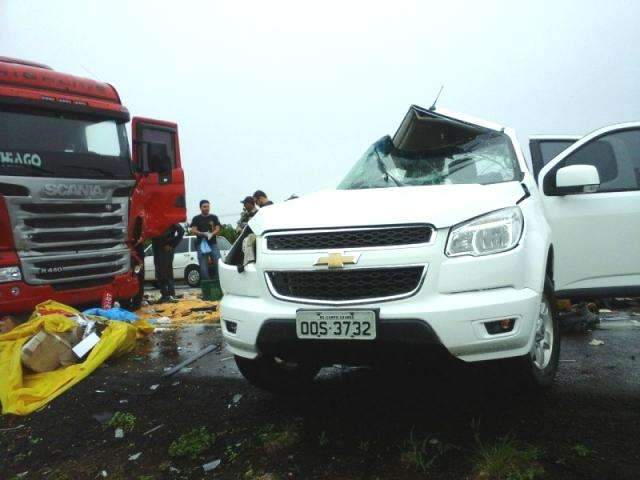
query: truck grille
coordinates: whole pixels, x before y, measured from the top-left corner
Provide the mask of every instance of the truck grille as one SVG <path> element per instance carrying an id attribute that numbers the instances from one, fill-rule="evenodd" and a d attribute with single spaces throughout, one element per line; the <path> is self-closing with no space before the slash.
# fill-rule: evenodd
<path id="1" fill-rule="evenodd" d="M 426 225 L 413 225 L 409 226 L 370 228 L 297 233 L 277 234 L 267 236 L 267 246 L 269 250 L 319 250 L 353 248 L 381 247 L 388 246 L 429 243 L 434 229 Z"/>
<path id="2" fill-rule="evenodd" d="M 317 271 L 282 271 L 268 272 L 268 276 L 275 293 L 280 296 L 292 299 L 326 301 L 353 301 L 369 299 L 376 300 L 410 294 L 419 287 L 424 269 L 421 265 L 413 267 L 357 269 L 334 271 L 329 270 Z"/>
<path id="3" fill-rule="evenodd" d="M 128 228 L 128 197 L 114 197 L 113 192 L 132 186 L 132 181 L 74 180 L 75 184 L 97 184 L 102 198 L 49 198 L 44 184 L 70 183 L 66 180 L 31 178 L 21 178 L 21 184 L 28 188 L 29 194 L 20 196 L 5 196 L 13 230 L 14 240 L 22 265 L 23 277 L 28 284 L 73 284 L 100 279 L 108 279 L 130 270 L 130 251 L 126 243 Z"/>

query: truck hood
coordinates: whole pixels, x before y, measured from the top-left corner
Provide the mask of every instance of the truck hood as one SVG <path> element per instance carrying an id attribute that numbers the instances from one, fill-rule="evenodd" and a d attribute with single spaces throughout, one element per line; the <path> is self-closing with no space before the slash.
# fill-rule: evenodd
<path id="1" fill-rule="evenodd" d="M 419 223 L 429 223 L 438 228 L 445 228 L 486 213 L 513 205 L 524 196 L 524 191 L 518 181 L 485 185 L 465 184 L 367 189 L 359 190 L 335 190 L 318 192 L 293 200 L 262 208 L 249 224 L 256 235 L 275 230 L 324 228 Z"/>

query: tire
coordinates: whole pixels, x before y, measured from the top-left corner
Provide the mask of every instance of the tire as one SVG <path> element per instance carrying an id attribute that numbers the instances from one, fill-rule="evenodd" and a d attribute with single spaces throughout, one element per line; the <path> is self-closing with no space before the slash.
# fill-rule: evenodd
<path id="1" fill-rule="evenodd" d="M 531 353 L 508 361 L 514 371 L 515 377 L 526 390 L 540 390 L 549 388 L 553 383 L 559 365 L 560 347 L 560 330 L 555 297 L 551 280 L 547 277 L 546 279 L 540 307 L 539 315 L 534 326 L 536 331 Z"/>
<path id="2" fill-rule="evenodd" d="M 246 380 L 253 385 L 259 388 L 275 393 L 286 394 L 299 393 L 308 389 L 312 386 L 314 379 L 320 370 L 319 366 L 313 364 L 301 363 L 292 364 L 280 361 L 272 357 L 259 357 L 253 360 L 247 359 L 239 356 L 235 356 L 236 365 Z"/>
<path id="3" fill-rule="evenodd" d="M 198 287 L 200 284 L 200 273 L 199 266 L 193 265 L 189 265 L 185 270 L 184 277 L 187 284 L 191 287 Z"/>

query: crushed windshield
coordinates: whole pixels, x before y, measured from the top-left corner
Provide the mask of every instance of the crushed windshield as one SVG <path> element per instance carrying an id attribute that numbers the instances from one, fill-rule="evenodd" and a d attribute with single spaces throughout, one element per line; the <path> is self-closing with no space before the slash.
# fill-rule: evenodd
<path id="1" fill-rule="evenodd" d="M 79 115 L 70 113 L 52 112 L 33 110 L 6 109 L 0 111 L 0 175 L 31 176 L 50 176 L 74 178 L 131 178 L 132 174 L 127 135 L 124 123 L 113 119 Z"/>
<path id="2" fill-rule="evenodd" d="M 337 189 L 358 189 L 449 184 L 489 184 L 519 180 L 521 176 L 516 156 L 509 138 L 506 134 L 495 131 L 487 131 L 469 136 L 458 142 L 410 151 L 397 149 L 389 136 L 385 136 L 372 145 L 359 160 L 339 185 Z"/>

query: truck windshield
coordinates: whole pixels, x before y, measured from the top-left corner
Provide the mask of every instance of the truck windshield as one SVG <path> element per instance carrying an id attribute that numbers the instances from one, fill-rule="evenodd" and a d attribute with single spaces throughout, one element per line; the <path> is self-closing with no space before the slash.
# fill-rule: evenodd
<path id="1" fill-rule="evenodd" d="M 337 189 L 358 189 L 449 184 L 488 184 L 520 180 L 521 174 L 513 147 L 509 137 L 502 132 L 486 131 L 452 144 L 438 145 L 431 148 L 415 151 L 404 151 L 395 147 L 390 136 L 385 136 L 372 145 L 359 160 L 339 185 Z"/>
<path id="2" fill-rule="evenodd" d="M 3 109 L 0 112 L 0 175 L 61 177 L 74 178 L 131 178 L 132 174 L 127 135 L 124 123 L 113 119 L 57 112 L 13 110 Z"/>

